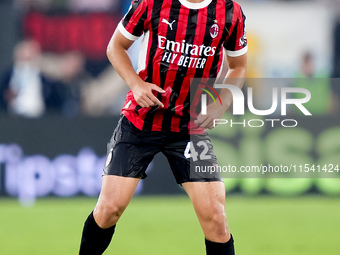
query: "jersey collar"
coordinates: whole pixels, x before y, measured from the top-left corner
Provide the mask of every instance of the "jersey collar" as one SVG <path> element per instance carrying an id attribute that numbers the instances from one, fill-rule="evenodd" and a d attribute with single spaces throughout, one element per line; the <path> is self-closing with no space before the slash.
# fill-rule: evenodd
<path id="1" fill-rule="evenodd" d="M 197 3 L 193 3 L 186 0 L 179 0 L 180 3 L 184 6 L 190 9 L 199 9 L 207 7 L 212 1 L 213 0 L 204 0 L 201 2 Z"/>

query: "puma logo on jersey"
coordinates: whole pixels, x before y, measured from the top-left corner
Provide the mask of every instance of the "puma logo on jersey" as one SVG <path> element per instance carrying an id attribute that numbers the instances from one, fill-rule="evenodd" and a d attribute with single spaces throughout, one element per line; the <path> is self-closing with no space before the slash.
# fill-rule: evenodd
<path id="1" fill-rule="evenodd" d="M 177 20 L 173 20 L 170 24 L 170 22 L 163 18 L 162 20 L 162 24 L 163 23 L 167 24 L 170 28 L 172 30 L 173 30 L 173 26 L 172 28 L 173 23 Z"/>

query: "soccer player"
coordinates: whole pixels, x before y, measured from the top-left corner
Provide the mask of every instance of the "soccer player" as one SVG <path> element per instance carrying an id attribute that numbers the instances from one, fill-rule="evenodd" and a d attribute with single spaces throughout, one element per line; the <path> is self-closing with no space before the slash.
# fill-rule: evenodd
<path id="1" fill-rule="evenodd" d="M 192 107 L 195 103 L 190 94 L 192 78 L 216 78 L 221 70 L 225 51 L 229 68 L 226 78 L 244 79 L 246 74 L 247 42 L 245 31 L 245 17 L 239 5 L 231 0 L 135 0 L 115 31 L 108 46 L 107 55 L 113 66 L 131 89 L 126 98 L 121 117 L 108 145 L 108 151 L 100 195 L 96 207 L 85 221 L 80 248 L 80 255 L 93 255 L 102 254 L 108 246 L 114 233 L 116 224 L 129 203 L 140 180 L 146 177 L 145 171 L 155 154 L 162 152 L 167 158 L 177 183 L 181 184 L 190 197 L 205 237 L 206 255 L 234 255 L 234 242 L 228 228 L 225 212 L 225 191 L 224 184 L 218 176 L 213 178 L 194 176 L 190 175 L 191 155 L 191 138 L 193 134 L 207 145 L 206 157 L 210 165 L 216 165 L 216 159 L 208 136 L 204 128 L 213 129 L 215 119 L 220 119 L 231 103 L 232 96 L 229 90 L 221 90 L 222 105 L 208 104 L 207 114 L 195 113 Z M 127 50 L 138 37 L 144 34 L 140 52 L 138 73 L 133 68 Z M 242 87 L 242 82 L 236 82 L 235 86 Z"/>

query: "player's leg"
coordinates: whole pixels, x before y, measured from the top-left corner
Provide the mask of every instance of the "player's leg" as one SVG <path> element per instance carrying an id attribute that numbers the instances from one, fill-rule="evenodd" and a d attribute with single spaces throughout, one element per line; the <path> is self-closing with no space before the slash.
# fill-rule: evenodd
<path id="1" fill-rule="evenodd" d="M 135 191 L 140 178 L 133 178 L 125 177 L 110 175 L 103 176 L 103 180 L 101 192 L 93 213 L 96 221 L 98 225 L 102 228 L 108 228 L 116 224 L 116 223 L 131 200 Z"/>
<path id="2" fill-rule="evenodd" d="M 182 184 L 187 193 L 192 201 L 194 208 L 203 231 L 206 238 L 206 247 L 207 255 L 231 255 L 235 254 L 234 249 L 233 240 L 229 231 L 225 211 L 225 188 L 223 182 L 187 182 Z"/>
<path id="3" fill-rule="evenodd" d="M 183 186 L 191 199 L 206 239 L 205 240 L 207 255 L 233 255 L 234 251 L 233 240 L 228 228 L 225 211 L 225 189 L 218 173 L 202 173 L 196 172 L 195 166 L 213 166 L 217 164 L 217 160 L 214 154 L 212 145 L 209 136 L 206 134 L 200 135 L 182 136 L 175 134 L 166 145 L 163 152 L 168 159 L 172 170 L 177 182 Z"/>
<path id="4" fill-rule="evenodd" d="M 82 255 L 98 255 L 104 252 L 110 243 L 115 230 L 115 227 L 117 222 L 132 198 L 138 183 L 140 179 L 110 175 L 108 175 L 103 177 L 102 188 L 98 201 L 93 212 L 88 217 L 84 225 L 79 254 Z"/>
<path id="5" fill-rule="evenodd" d="M 108 145 L 108 151 L 104 173 L 101 192 L 96 207 L 85 222 L 80 249 L 80 255 L 96 255 L 102 254 L 109 244 L 115 229 L 115 225 L 118 220 L 130 201 L 134 193 L 140 179 L 146 177 L 145 171 L 154 156 L 159 150 L 160 138 L 155 134 L 141 131 L 136 128 L 123 116 L 119 122 Z"/>

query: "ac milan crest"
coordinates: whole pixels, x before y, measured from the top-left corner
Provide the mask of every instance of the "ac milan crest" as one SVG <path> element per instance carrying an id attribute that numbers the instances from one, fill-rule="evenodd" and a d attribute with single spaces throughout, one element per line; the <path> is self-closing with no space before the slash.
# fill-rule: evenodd
<path id="1" fill-rule="evenodd" d="M 217 37 L 219 32 L 219 28 L 217 24 L 216 23 L 212 25 L 210 29 L 210 34 L 213 39 Z"/>

